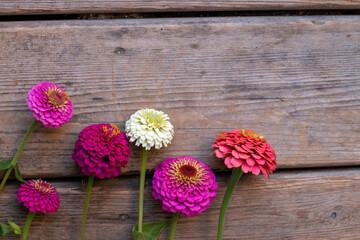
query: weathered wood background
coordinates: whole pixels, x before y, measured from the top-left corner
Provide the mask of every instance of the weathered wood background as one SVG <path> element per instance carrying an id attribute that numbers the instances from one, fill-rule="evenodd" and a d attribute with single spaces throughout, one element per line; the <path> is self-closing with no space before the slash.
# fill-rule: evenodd
<path id="1" fill-rule="evenodd" d="M 278 156 L 279 171 L 266 180 L 261 176 L 245 176 L 239 184 L 231 201 L 226 219 L 225 239 L 358 239 L 360 224 L 360 168 L 360 70 L 360 15 L 328 16 L 314 16 L 232 17 L 200 18 L 30 21 L 0 22 L 0 160 L 12 158 L 33 118 L 25 102 L 28 90 L 39 81 L 55 82 L 67 91 L 74 105 L 74 116 L 69 123 L 58 129 L 47 129 L 39 125 L 31 136 L 19 160 L 19 166 L 24 178 L 44 178 L 57 186 L 61 199 L 61 206 L 57 214 L 35 216 L 28 239 L 79 239 L 83 204 L 85 196 L 85 178 L 71 158 L 73 146 L 79 132 L 87 125 L 104 122 L 115 124 L 123 131 L 125 122 L 137 109 L 149 107 L 167 112 L 175 128 L 174 142 L 166 149 L 151 151 L 149 155 L 145 205 L 145 222 L 170 218 L 170 214 L 163 212 L 160 203 L 151 196 L 151 176 L 155 167 L 167 157 L 190 155 L 204 161 L 216 172 L 219 185 L 218 196 L 208 211 L 193 218 L 180 218 L 176 239 L 216 239 L 218 213 L 229 175 L 221 160 L 210 156 L 213 138 L 219 133 L 237 128 L 251 128 L 264 135 L 274 148 Z M 64 13 L 171 11 L 320 9 L 360 9 L 360 1 L 197 1 L 55 1 L 28 1 L 16 2 L 0 0 L 0 15 Z M 88 218 L 87 239 L 131 239 L 131 228 L 137 221 L 138 181 L 140 149 L 132 146 L 132 156 L 122 176 L 112 180 L 98 180 L 94 183 Z M 0 197 L 0 222 L 5 223 L 9 218 L 23 226 L 28 212 L 17 202 L 15 194 L 20 183 L 11 180 Z M 160 239 L 167 239 L 170 230 L 165 229 Z M 4 239 L 17 239 L 14 235 Z"/>
<path id="2" fill-rule="evenodd" d="M 224 239 L 354 239 L 358 239 L 358 230 L 360 226 L 360 192 L 358 188 L 360 177 L 360 170 L 354 169 L 302 171 L 280 171 L 267 180 L 262 177 L 247 175 L 243 177 L 235 190 L 228 208 L 226 219 Z M 122 176 L 114 180 L 99 180 L 94 183 L 90 204 L 87 223 L 87 239 L 131 239 L 131 227 L 137 223 L 138 177 L 126 177 Z M 52 182 L 58 190 L 61 200 L 61 206 L 56 214 L 39 214 L 34 218 L 29 235 L 29 239 L 80 239 L 82 214 L 85 197 L 86 185 L 79 180 L 53 180 Z M 217 180 L 219 184 L 218 196 L 207 211 L 192 218 L 181 217 L 178 223 L 175 239 L 216 239 L 218 215 L 229 174 L 217 174 Z M 2 210 L 1 219 L 4 221 L 9 218 L 19 223 L 25 223 L 27 211 L 14 199 L 18 187 L 18 183 L 12 183 L 1 196 L 0 201 L 1 206 L 6 206 L 7 210 Z M 148 222 L 163 219 L 171 219 L 171 215 L 162 210 L 160 202 L 154 200 L 151 194 L 151 181 L 149 176 L 145 190 L 145 206 L 147 210 L 144 221 Z M 159 239 L 163 240 L 168 239 L 170 229 L 165 229 Z"/>

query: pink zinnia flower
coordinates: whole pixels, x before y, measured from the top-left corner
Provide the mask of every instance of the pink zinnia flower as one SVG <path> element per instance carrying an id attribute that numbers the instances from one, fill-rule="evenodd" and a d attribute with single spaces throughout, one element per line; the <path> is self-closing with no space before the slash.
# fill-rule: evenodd
<path id="1" fill-rule="evenodd" d="M 60 204 L 60 200 L 58 194 L 56 190 L 52 185 L 45 181 L 41 180 L 32 180 L 24 183 L 18 190 L 17 198 L 19 202 L 23 202 L 25 207 L 29 209 L 30 212 L 41 212 L 45 213 L 47 212 L 52 213 L 56 212 Z"/>
<path id="2" fill-rule="evenodd" d="M 105 123 L 88 126 L 80 132 L 78 140 L 76 141 L 73 156 L 73 160 L 80 166 L 83 173 L 87 175 L 93 175 L 102 179 L 105 178 L 113 178 L 117 176 L 121 173 L 121 168 L 126 166 L 130 155 L 130 151 L 128 142 L 125 133 L 119 131 L 115 125 L 103 124 Z"/>
<path id="3" fill-rule="evenodd" d="M 61 127 L 64 123 L 68 123 L 73 114 L 73 105 L 68 96 L 66 92 L 62 90 L 59 86 L 53 83 L 47 82 L 41 82 L 33 87 L 28 93 L 29 96 L 26 99 L 29 109 L 33 111 L 33 115 L 37 120 L 42 122 L 45 127 L 54 128 Z"/>
<path id="4" fill-rule="evenodd" d="M 218 187 L 215 176 L 211 169 L 204 163 L 196 159 L 189 156 L 183 156 L 175 159 L 173 158 L 168 158 L 164 161 L 156 168 L 152 184 L 153 184 L 153 195 L 156 200 L 160 199 L 163 203 L 163 210 L 174 213 L 183 213 L 188 217 L 194 216 L 206 210 L 216 196 Z"/>
<path id="5" fill-rule="evenodd" d="M 230 132 L 223 132 L 215 138 L 217 139 L 212 146 L 216 150 L 211 154 L 215 154 L 218 158 L 223 158 L 226 166 L 229 168 L 237 167 L 241 167 L 243 172 L 246 173 L 251 172 L 256 175 L 259 175 L 260 171 L 264 174 L 265 178 L 268 178 L 269 174 L 275 170 L 277 166 L 276 159 L 276 155 L 273 149 L 263 136 L 261 136 L 252 130 L 236 129 Z"/>

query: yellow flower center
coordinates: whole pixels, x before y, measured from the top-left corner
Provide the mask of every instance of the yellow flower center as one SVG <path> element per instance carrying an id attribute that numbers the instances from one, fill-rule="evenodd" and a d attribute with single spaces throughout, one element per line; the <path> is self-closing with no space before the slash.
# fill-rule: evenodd
<path id="1" fill-rule="evenodd" d="M 117 135 L 121 133 L 121 132 L 116 125 L 111 125 L 111 128 L 106 127 L 108 126 L 103 126 L 103 129 L 104 133 L 108 140 L 112 138 L 112 137 Z"/>
<path id="2" fill-rule="evenodd" d="M 32 184 L 37 191 L 41 193 L 47 193 L 51 191 L 51 188 L 49 184 L 41 180 L 37 180 L 33 182 L 32 183 Z"/>
<path id="3" fill-rule="evenodd" d="M 53 88 L 49 88 L 47 93 L 44 93 L 47 95 L 48 101 L 54 108 L 64 108 L 68 102 L 69 98 L 66 92 L 55 87 Z"/>
<path id="4" fill-rule="evenodd" d="M 164 122 L 164 120 L 163 115 L 159 114 L 158 114 L 155 112 L 150 111 L 150 112 L 143 109 L 143 116 L 148 126 L 155 128 L 161 128 Z"/>
<path id="5" fill-rule="evenodd" d="M 256 133 L 255 131 L 248 129 L 247 130 L 241 129 L 241 133 L 245 135 L 253 138 L 257 140 L 259 140 L 263 142 L 266 142 L 266 139 L 262 136 L 261 135 Z"/>
<path id="6" fill-rule="evenodd" d="M 190 185 L 195 184 L 202 181 L 203 180 L 202 178 L 206 173 L 203 167 L 197 163 L 193 161 L 184 158 L 180 159 L 177 159 L 180 161 L 174 162 L 172 163 L 170 167 L 171 168 L 170 172 L 177 181 L 185 183 L 185 184 Z"/>

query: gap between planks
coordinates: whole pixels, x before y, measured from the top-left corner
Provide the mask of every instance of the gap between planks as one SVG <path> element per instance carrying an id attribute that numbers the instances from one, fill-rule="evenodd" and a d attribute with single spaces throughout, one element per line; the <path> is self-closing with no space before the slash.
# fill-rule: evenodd
<path id="1" fill-rule="evenodd" d="M 269 0 L 265 1 L 251 0 L 243 0 L 221 1 L 209 0 L 211 1 L 201 0 L 196 1 L 188 0 L 162 0 L 164 1 L 154 0 L 149 1 L 143 0 L 133 0 L 129 1 L 121 0 L 69 0 L 47 1 L 40 0 L 24 0 L 15 2 L 10 0 L 1 0 L 0 15 L 4 15 L 57 14 L 104 13 L 152 12 L 205 11 L 237 11 L 282 10 L 302 10 L 337 9 L 360 9 L 360 1 L 356 0 L 298 0 L 294 1 L 284 0 Z"/>

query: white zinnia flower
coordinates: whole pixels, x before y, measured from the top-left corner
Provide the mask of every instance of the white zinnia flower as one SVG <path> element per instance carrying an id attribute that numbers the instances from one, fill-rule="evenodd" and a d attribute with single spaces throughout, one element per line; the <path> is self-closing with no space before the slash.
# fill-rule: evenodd
<path id="1" fill-rule="evenodd" d="M 167 147 L 167 145 L 172 141 L 174 131 L 173 126 L 169 121 L 168 115 L 161 111 L 158 111 L 154 109 L 141 109 L 133 114 L 127 122 L 126 121 L 125 127 L 126 135 L 130 138 L 130 142 L 136 141 L 135 146 L 141 146 L 148 150 L 155 146 L 155 149 L 159 149 L 163 146 Z"/>

